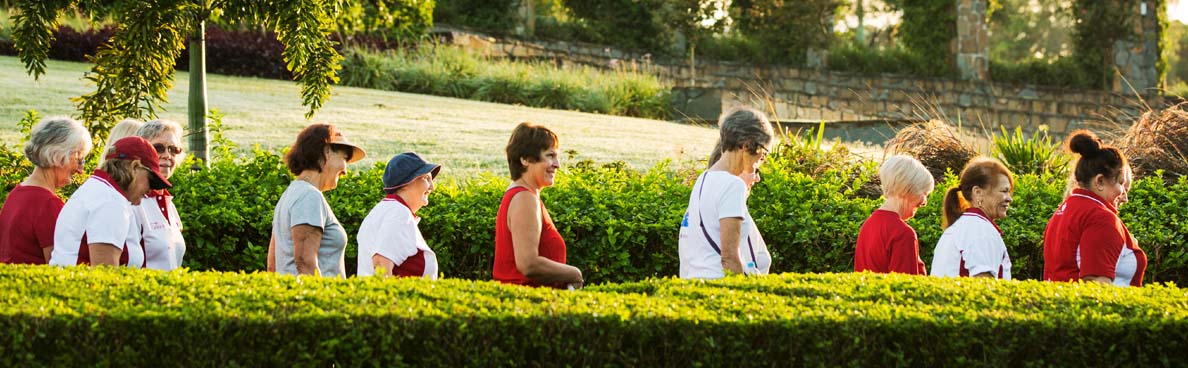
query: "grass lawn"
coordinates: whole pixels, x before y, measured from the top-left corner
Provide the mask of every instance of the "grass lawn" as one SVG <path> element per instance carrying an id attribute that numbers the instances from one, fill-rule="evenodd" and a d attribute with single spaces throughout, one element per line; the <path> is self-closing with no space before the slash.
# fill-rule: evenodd
<path id="1" fill-rule="evenodd" d="M 349 138 L 366 149 L 369 157 L 354 167 L 385 161 L 396 153 L 413 150 L 442 165 L 457 175 L 470 175 L 484 170 L 502 175 L 507 171 L 503 150 L 512 129 L 519 122 L 530 121 L 546 125 L 559 134 L 563 150 L 577 150 L 577 158 L 604 162 L 623 160 L 636 167 L 648 167 L 663 159 L 687 160 L 706 157 L 716 139 L 716 130 L 662 121 L 526 107 L 431 96 L 336 86 L 331 98 L 311 121 L 338 124 Z M 257 144 L 267 149 L 290 146 L 298 131 L 311 122 L 302 116 L 306 110 L 300 103 L 299 86 L 294 82 L 210 75 L 208 81 L 208 107 L 222 111 L 227 135 L 244 149 Z M 90 65 L 85 63 L 48 61 L 48 73 L 37 81 L 27 74 L 16 57 L 0 57 L 0 140 L 11 145 L 20 139 L 16 124 L 25 111 L 36 108 L 43 116 L 76 114 L 69 99 L 93 90 L 82 78 Z M 179 71 L 161 117 L 177 121 L 185 127 L 188 74 Z"/>

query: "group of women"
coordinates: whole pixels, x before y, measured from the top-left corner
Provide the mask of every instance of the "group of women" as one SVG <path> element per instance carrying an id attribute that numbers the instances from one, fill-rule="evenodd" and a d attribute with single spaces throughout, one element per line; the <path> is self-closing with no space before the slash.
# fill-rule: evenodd
<path id="1" fill-rule="evenodd" d="M 99 167 L 64 203 L 56 192 L 71 182 L 72 175 L 83 173 L 84 162 L 92 147 L 90 134 L 79 122 L 66 118 L 48 118 L 33 127 L 30 139 L 24 148 L 25 155 L 35 167 L 32 173 L 12 190 L 0 210 L 0 263 L 69 265 L 84 264 L 122 266 L 168 270 L 179 268 L 186 248 L 181 233 L 182 226 L 168 190 L 174 165 L 182 160 L 180 144 L 181 127 L 169 121 L 121 122 L 111 134 L 111 144 L 103 149 Z"/>
<path id="2" fill-rule="evenodd" d="M 1118 206 L 1126 202 L 1131 180 L 1130 166 L 1125 156 L 1116 148 L 1105 144 L 1090 131 L 1077 131 L 1069 138 L 1067 146 L 1078 158 L 1074 164 L 1070 192 L 1060 206 L 1056 208 L 1044 231 L 1044 279 L 1050 281 L 1091 281 L 1124 286 L 1141 286 L 1147 260 L 1145 255 L 1118 215 Z M 1012 201 L 1014 182 L 1012 173 L 999 160 L 978 158 L 969 162 L 961 172 L 958 186 L 948 189 L 944 196 L 942 226 L 944 231 L 936 245 L 931 266 L 931 275 L 941 277 L 989 277 L 1011 280 L 1011 258 L 996 221 L 1006 217 Z M 925 204 L 934 184 L 928 171 L 918 160 L 905 156 L 893 156 L 886 160 L 879 171 L 886 202 L 862 224 L 855 251 L 854 271 L 924 275 L 928 273 L 919 255 L 919 244 L 915 232 L 906 222 Z"/>
<path id="3" fill-rule="evenodd" d="M 168 190 L 174 166 L 182 161 L 181 128 L 171 121 L 122 122 L 113 129 L 99 167 L 64 204 L 55 193 L 83 170 L 83 161 L 91 149 L 90 136 L 78 121 L 53 117 L 36 125 L 24 152 L 35 168 L 29 177 L 11 191 L 0 212 L 0 263 L 121 265 L 167 270 L 179 267 L 186 250 L 176 209 Z M 680 278 L 720 278 L 730 274 L 760 275 L 769 273 L 772 256 L 747 207 L 747 199 L 776 137 L 764 113 L 750 108 L 734 108 L 719 120 L 719 137 L 706 170 L 697 177 L 678 234 Z M 1117 215 L 1117 206 L 1126 201 L 1131 177 L 1126 156 L 1085 130 L 1073 134 L 1067 146 L 1080 156 L 1074 167 L 1073 188 L 1062 205 L 1055 209 L 1044 235 L 1045 279 L 1056 281 L 1084 280 L 1140 286 L 1147 259 Z M 348 164 L 365 158 L 365 150 L 349 142 L 337 126 L 314 123 L 300 132 L 284 158 L 288 169 L 295 177 L 276 203 L 267 257 L 267 270 L 283 274 L 346 277 L 345 254 L 348 235 L 322 193 L 336 187 Z M 560 165 L 559 139 L 553 131 L 530 122 L 515 126 L 505 150 L 512 182 L 503 196 L 496 218 L 493 278 L 504 283 L 574 289 L 584 284 L 581 270 L 566 263 L 566 246 L 539 194 L 553 184 Z M 943 202 L 943 234 L 935 247 L 931 276 L 1011 278 L 1011 260 L 996 221 L 1007 216 L 1014 187 L 1013 174 L 997 160 L 978 157 L 961 170 L 959 185 L 946 191 Z M 427 205 L 441 167 L 410 151 L 391 157 L 382 176 L 383 194 L 359 226 L 357 274 L 436 278 L 442 273 L 435 254 L 420 233 L 418 210 Z M 935 185 L 931 175 L 917 159 L 897 154 L 885 160 L 879 171 L 885 201 L 862 225 L 855 250 L 854 271 L 927 274 L 915 231 L 906 223 L 926 202 Z"/>

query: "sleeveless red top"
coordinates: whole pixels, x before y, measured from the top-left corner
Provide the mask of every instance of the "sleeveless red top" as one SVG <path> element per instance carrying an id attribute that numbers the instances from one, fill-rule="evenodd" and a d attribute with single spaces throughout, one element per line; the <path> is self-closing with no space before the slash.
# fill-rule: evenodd
<path id="1" fill-rule="evenodd" d="M 529 190 L 523 187 L 514 187 L 505 192 L 497 216 L 495 253 L 493 271 L 493 278 L 498 282 L 531 286 L 544 286 L 529 279 L 520 272 L 516 265 L 512 235 L 508 226 L 508 211 L 511 200 L 516 194 Z M 564 241 L 549 217 L 541 201 L 541 232 L 538 250 L 539 255 L 556 262 L 566 263 L 566 246 Z"/>

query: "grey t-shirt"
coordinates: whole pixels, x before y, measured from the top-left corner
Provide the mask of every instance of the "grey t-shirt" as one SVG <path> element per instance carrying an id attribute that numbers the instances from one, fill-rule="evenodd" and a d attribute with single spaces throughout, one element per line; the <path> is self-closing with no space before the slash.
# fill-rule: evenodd
<path id="1" fill-rule="evenodd" d="M 311 184 L 302 180 L 294 180 L 282 195 L 275 208 L 272 232 L 276 239 L 275 251 L 276 263 L 276 273 L 296 275 L 297 271 L 294 255 L 294 248 L 292 234 L 292 226 L 304 224 L 321 228 L 323 233 L 318 251 L 317 264 L 321 276 L 345 278 L 344 253 L 347 240 L 347 234 L 335 216 L 321 192 Z"/>

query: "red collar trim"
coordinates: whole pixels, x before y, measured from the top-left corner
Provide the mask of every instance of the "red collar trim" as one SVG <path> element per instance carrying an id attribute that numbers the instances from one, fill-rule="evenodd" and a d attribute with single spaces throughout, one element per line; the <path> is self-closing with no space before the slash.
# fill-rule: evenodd
<path id="1" fill-rule="evenodd" d="M 411 212 L 411 207 L 406 203 L 404 199 L 397 194 L 393 193 L 394 194 L 389 194 L 385 196 L 385 201 L 389 200 L 393 200 L 399 203 L 408 209 L 413 215 L 414 218 L 420 218 L 416 214 Z"/>
<path id="2" fill-rule="evenodd" d="M 983 211 L 979 209 L 974 207 L 969 207 L 963 214 L 963 216 L 969 215 L 970 216 L 974 216 L 982 219 L 990 223 L 996 230 L 1001 236 L 1002 232 L 995 222 L 986 215 Z"/>
<path id="3" fill-rule="evenodd" d="M 122 195 L 126 197 L 124 190 L 116 183 L 108 173 L 100 169 L 96 169 L 93 174 L 92 178 L 96 179 L 114 189 Z"/>
<path id="4" fill-rule="evenodd" d="M 1113 204 L 1105 200 L 1094 192 L 1080 188 L 1075 188 L 1069 198 L 1076 197 L 1080 197 L 1088 199 L 1093 201 L 1110 211 L 1116 214 L 1117 210 L 1113 205 Z"/>
<path id="5" fill-rule="evenodd" d="M 160 197 L 169 197 L 173 195 L 166 189 L 161 189 L 163 190 L 151 190 L 147 193 L 146 194 L 146 198 L 153 197 L 151 198 Z"/>

